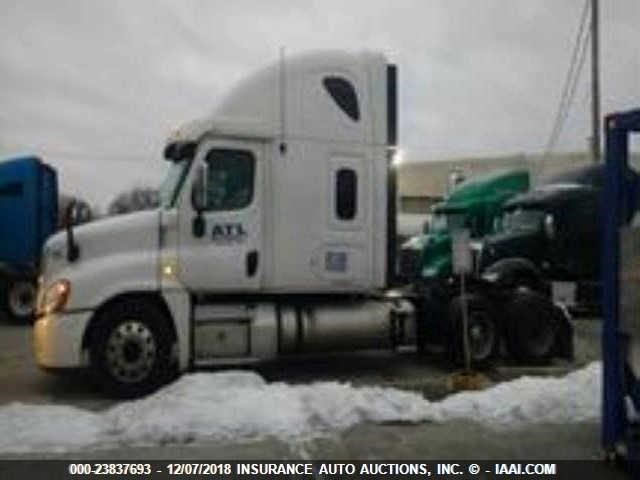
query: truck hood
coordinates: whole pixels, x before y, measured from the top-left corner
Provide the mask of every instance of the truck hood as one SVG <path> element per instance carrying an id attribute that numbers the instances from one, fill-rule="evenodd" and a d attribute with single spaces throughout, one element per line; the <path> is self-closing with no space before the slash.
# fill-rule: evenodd
<path id="1" fill-rule="evenodd" d="M 451 237 L 448 231 L 440 233 L 432 233 L 427 235 L 428 239 L 424 247 L 421 258 L 422 262 L 421 267 L 422 276 L 431 278 L 445 276 L 450 274 L 451 258 Z"/>
<path id="2" fill-rule="evenodd" d="M 544 248 L 545 243 L 542 232 L 533 229 L 529 231 L 503 232 L 499 233 L 486 238 L 483 245 L 480 269 L 483 270 L 499 260 L 507 258 L 525 258 L 535 262 L 539 254 L 540 248 Z"/>
<path id="3" fill-rule="evenodd" d="M 435 233 L 424 234 L 413 237 L 403 244 L 401 250 L 401 273 L 410 278 L 413 278 L 414 273 L 424 278 L 431 278 L 445 276 L 451 273 L 451 238 L 448 231 Z"/>
<path id="4" fill-rule="evenodd" d="M 82 269 L 85 264 L 99 262 L 105 259 L 124 256 L 148 256 L 148 252 L 157 252 L 158 242 L 160 214 L 160 210 L 152 210 L 120 215 L 78 226 L 73 229 L 75 240 L 79 248 L 80 255 L 76 262 L 70 263 L 67 259 L 67 239 L 66 232 L 62 231 L 49 238 L 43 249 L 42 266 L 43 279 L 45 283 L 63 274 L 64 270 Z"/>

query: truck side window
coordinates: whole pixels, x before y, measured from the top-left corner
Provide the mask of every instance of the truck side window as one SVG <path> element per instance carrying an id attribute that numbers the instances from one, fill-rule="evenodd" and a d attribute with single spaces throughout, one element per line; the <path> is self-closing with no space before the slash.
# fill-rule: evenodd
<path id="1" fill-rule="evenodd" d="M 254 157 L 250 151 L 222 149 L 211 149 L 207 155 L 206 160 L 208 166 L 207 189 L 207 211 L 225 211 L 242 209 L 251 204 L 253 198 L 255 161 Z"/>
<path id="2" fill-rule="evenodd" d="M 23 193 L 23 184 L 19 182 L 11 182 L 0 186 L 0 196 L 21 196 Z"/>
<path id="3" fill-rule="evenodd" d="M 358 100 L 356 92 L 351 82 L 346 79 L 341 77 L 332 76 L 323 78 L 323 83 L 325 88 L 342 111 L 351 118 L 355 122 L 359 121 L 360 116 Z"/>
<path id="4" fill-rule="evenodd" d="M 357 213 L 357 175 L 354 169 L 348 168 L 340 168 L 336 174 L 336 200 L 335 204 L 337 217 L 341 220 L 353 220 Z"/>

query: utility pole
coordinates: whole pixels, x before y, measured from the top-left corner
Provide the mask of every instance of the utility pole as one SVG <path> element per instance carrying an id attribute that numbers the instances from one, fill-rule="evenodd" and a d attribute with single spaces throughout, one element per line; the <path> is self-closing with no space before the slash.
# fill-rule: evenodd
<path id="1" fill-rule="evenodd" d="M 600 112 L 600 90 L 599 67 L 599 0 L 591 0 L 591 92 L 592 122 L 591 151 L 592 161 L 597 164 L 600 160 L 601 152 L 601 140 L 600 131 L 601 127 Z"/>

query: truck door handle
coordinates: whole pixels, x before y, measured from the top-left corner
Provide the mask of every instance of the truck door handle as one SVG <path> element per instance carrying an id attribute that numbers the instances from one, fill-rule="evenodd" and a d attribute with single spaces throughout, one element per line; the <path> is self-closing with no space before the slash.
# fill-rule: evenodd
<path id="1" fill-rule="evenodd" d="M 246 272 L 248 277 L 253 277 L 256 273 L 258 268 L 259 260 L 259 254 L 257 250 L 253 250 L 248 253 L 246 259 Z"/>

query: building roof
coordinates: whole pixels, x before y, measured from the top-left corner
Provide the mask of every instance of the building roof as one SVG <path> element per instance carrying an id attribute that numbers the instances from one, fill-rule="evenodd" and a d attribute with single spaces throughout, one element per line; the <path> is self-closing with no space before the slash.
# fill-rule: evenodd
<path id="1" fill-rule="evenodd" d="M 529 170 L 532 176 L 532 188 L 543 181 L 542 179 L 552 177 L 564 172 L 591 165 L 590 156 L 586 153 L 569 153 L 567 154 L 557 154 L 543 160 L 541 155 L 526 155 L 522 154 L 507 156 L 464 158 L 453 159 L 444 161 L 433 161 L 415 162 L 400 164 L 398 168 L 398 189 L 400 197 L 427 197 L 434 198 L 443 197 L 447 194 L 449 182 L 449 176 L 457 169 L 462 171 L 466 178 L 506 168 L 521 168 Z M 640 154 L 632 154 L 629 162 L 635 166 L 636 170 L 640 170 Z"/>

